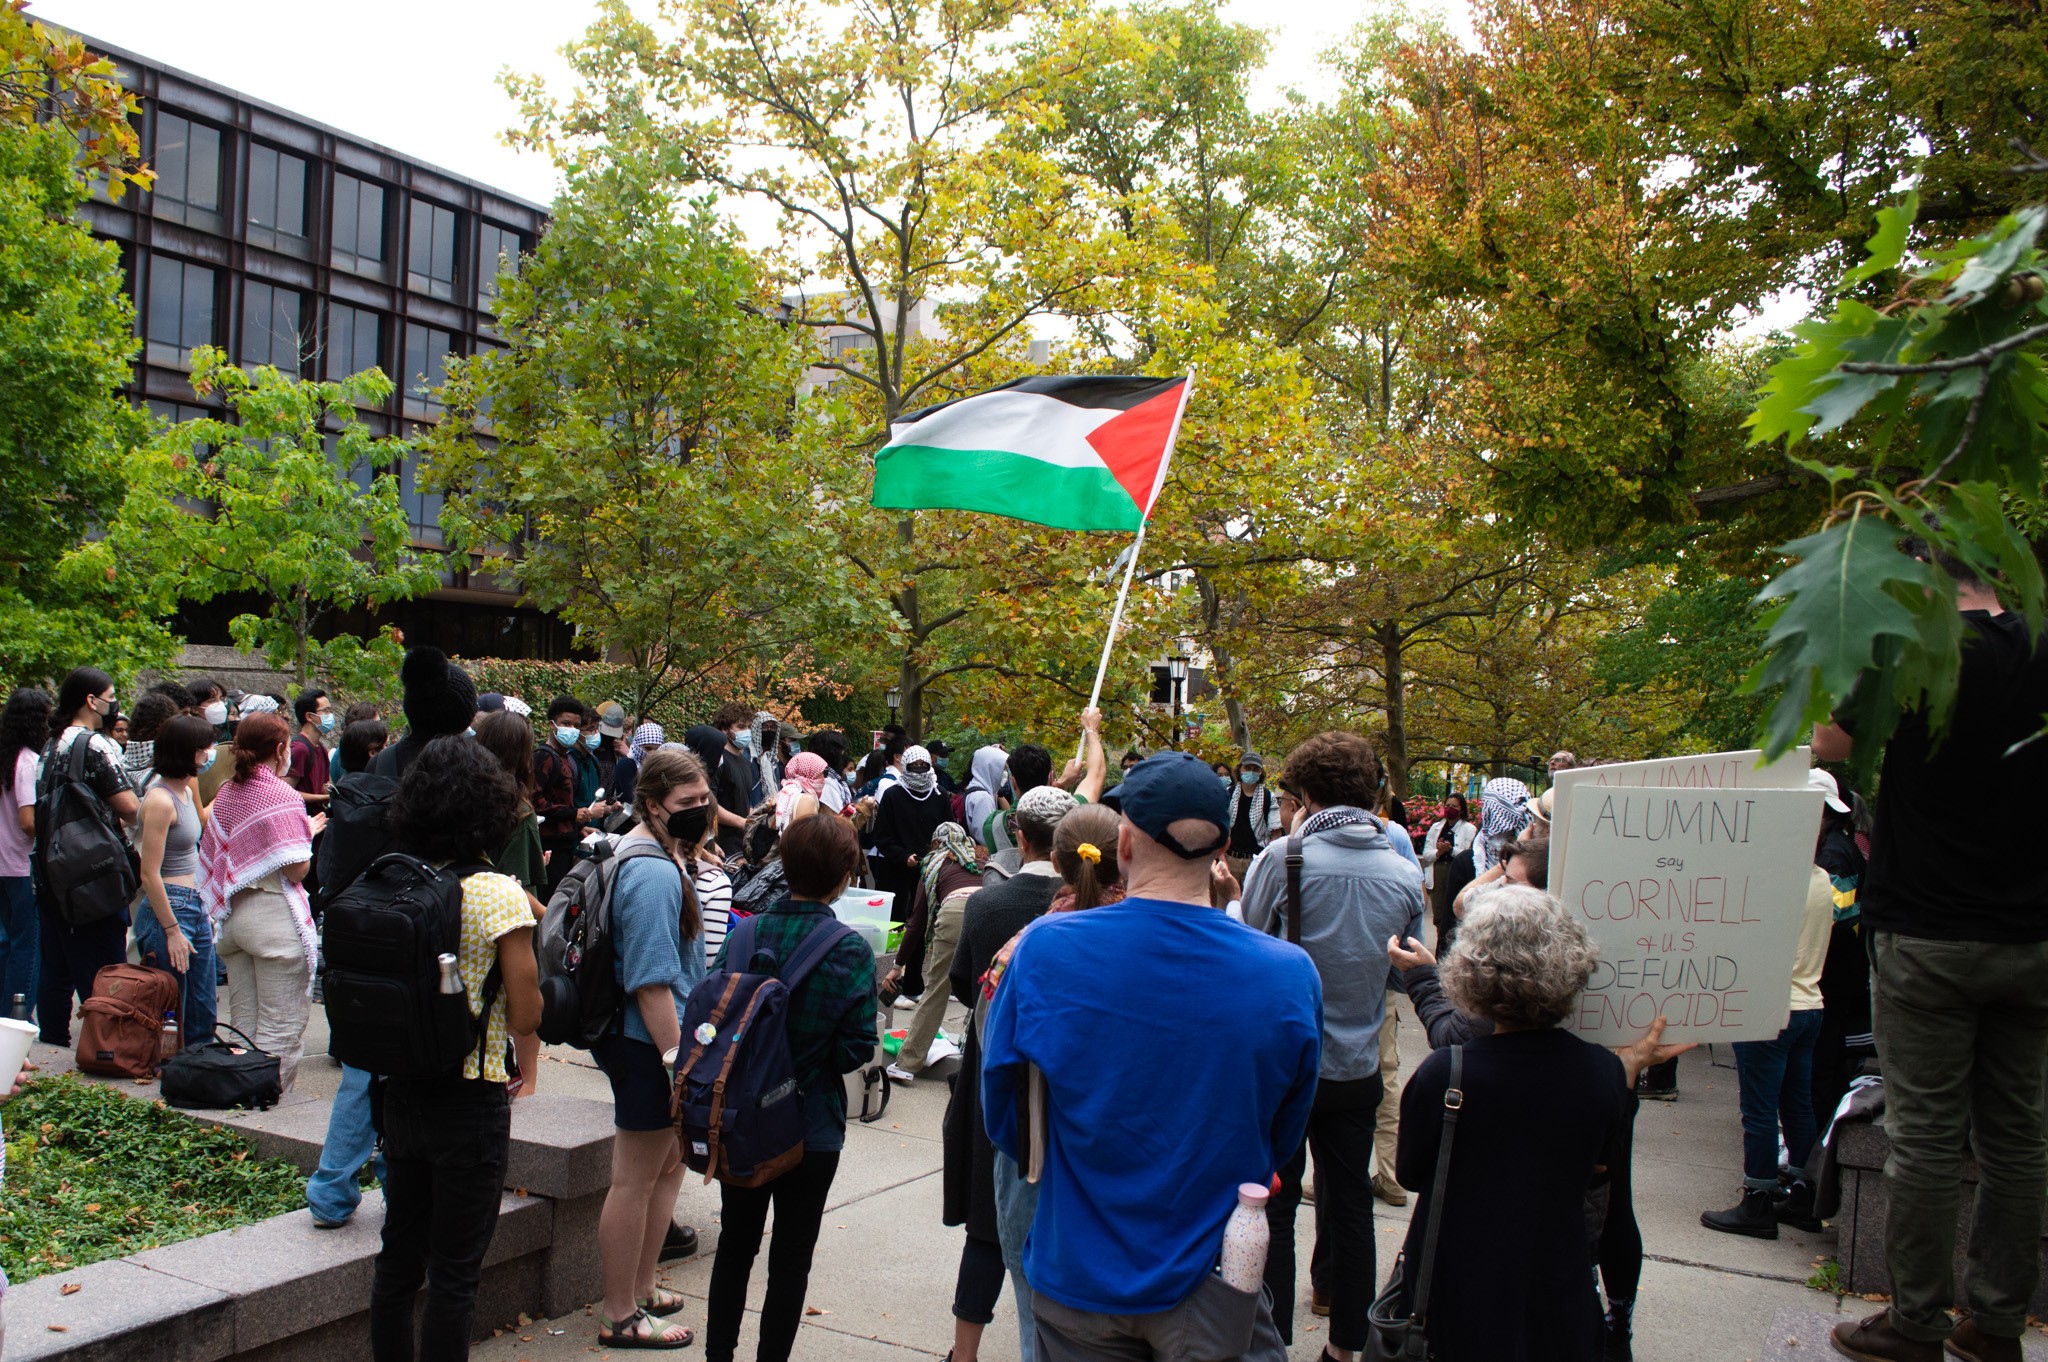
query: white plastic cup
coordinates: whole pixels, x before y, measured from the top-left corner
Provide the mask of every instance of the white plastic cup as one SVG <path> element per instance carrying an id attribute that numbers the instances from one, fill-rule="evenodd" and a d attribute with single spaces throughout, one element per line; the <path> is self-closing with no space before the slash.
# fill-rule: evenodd
<path id="1" fill-rule="evenodd" d="M 29 1053 L 29 1046 L 38 1034 L 38 1027 L 30 1022 L 9 1018 L 0 1018 L 0 1097 L 11 1090 Z"/>

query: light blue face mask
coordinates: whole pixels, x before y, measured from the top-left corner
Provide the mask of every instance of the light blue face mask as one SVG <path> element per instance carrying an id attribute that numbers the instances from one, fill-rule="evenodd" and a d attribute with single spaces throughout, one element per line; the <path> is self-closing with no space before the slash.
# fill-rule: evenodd
<path id="1" fill-rule="evenodd" d="M 318 730 L 323 733 L 331 732 L 336 725 L 337 717 L 333 712 L 329 711 L 318 715 L 316 721 Z"/>
<path id="2" fill-rule="evenodd" d="M 205 758 L 197 767 L 197 772 L 203 773 L 213 766 L 217 757 L 217 748 L 209 748 Z"/>
<path id="3" fill-rule="evenodd" d="M 602 734 L 582 735 L 582 741 L 585 748 L 589 750 L 594 751 L 598 749 L 602 740 Z"/>
<path id="4" fill-rule="evenodd" d="M 1259 784 L 1262 777 L 1260 773 L 1255 771 L 1244 771 L 1239 774 L 1239 780 L 1247 787 L 1254 787 Z"/>
<path id="5" fill-rule="evenodd" d="M 553 732 L 557 743 L 564 747 L 573 747 L 580 739 L 580 728 L 557 726 Z"/>

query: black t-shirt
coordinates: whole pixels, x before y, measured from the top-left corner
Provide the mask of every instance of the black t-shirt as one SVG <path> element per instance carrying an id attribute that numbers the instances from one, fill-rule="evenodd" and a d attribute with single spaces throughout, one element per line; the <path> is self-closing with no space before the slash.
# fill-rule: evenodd
<path id="1" fill-rule="evenodd" d="M 752 812 L 751 798 L 754 776 L 752 765 L 745 756 L 727 750 L 722 753 L 718 770 L 713 776 L 713 793 L 720 807 L 744 818 Z M 729 855 L 738 853 L 741 849 L 744 834 L 740 828 L 720 826 L 716 839 L 722 852 Z"/>
<path id="2" fill-rule="evenodd" d="M 1912 937 L 1974 942 L 2029 943 L 2048 940 L 2048 859 L 1984 838 L 1982 820 L 1957 815 L 1957 800 L 2025 796 L 2048 782 L 2048 741 L 2024 742 L 2041 730 L 2048 711 L 2048 653 L 2034 647 L 2020 615 L 1965 612 L 1959 688 L 1948 733 L 1936 743 L 1921 713 L 1904 715 L 1884 757 L 1869 864 L 1858 901 L 1865 923 Z"/>

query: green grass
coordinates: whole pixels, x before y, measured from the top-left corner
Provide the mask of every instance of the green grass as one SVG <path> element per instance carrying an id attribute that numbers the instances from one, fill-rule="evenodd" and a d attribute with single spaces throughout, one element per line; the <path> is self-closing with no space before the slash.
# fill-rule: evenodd
<path id="1" fill-rule="evenodd" d="M 265 1219 L 303 1206 L 304 1177 L 289 1161 L 258 1159 L 249 1140 L 220 1126 L 202 1125 L 161 1104 L 128 1097 L 111 1088 L 64 1075 L 34 1080 L 0 1111 L 6 1134 L 5 1194 L 0 1196 L 0 1264 L 15 1283 Z"/>

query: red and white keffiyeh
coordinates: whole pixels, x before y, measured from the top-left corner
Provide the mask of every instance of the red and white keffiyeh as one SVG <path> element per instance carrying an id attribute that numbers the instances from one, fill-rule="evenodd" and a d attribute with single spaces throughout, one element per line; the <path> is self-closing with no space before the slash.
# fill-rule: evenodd
<path id="1" fill-rule="evenodd" d="M 267 767 L 260 767 L 245 780 L 229 780 L 220 787 L 198 847 L 197 891 L 217 934 L 233 910 L 233 897 L 284 867 L 311 860 L 311 831 L 302 796 Z M 304 886 L 284 879 L 283 884 L 311 973 L 317 966 L 317 939 Z"/>

